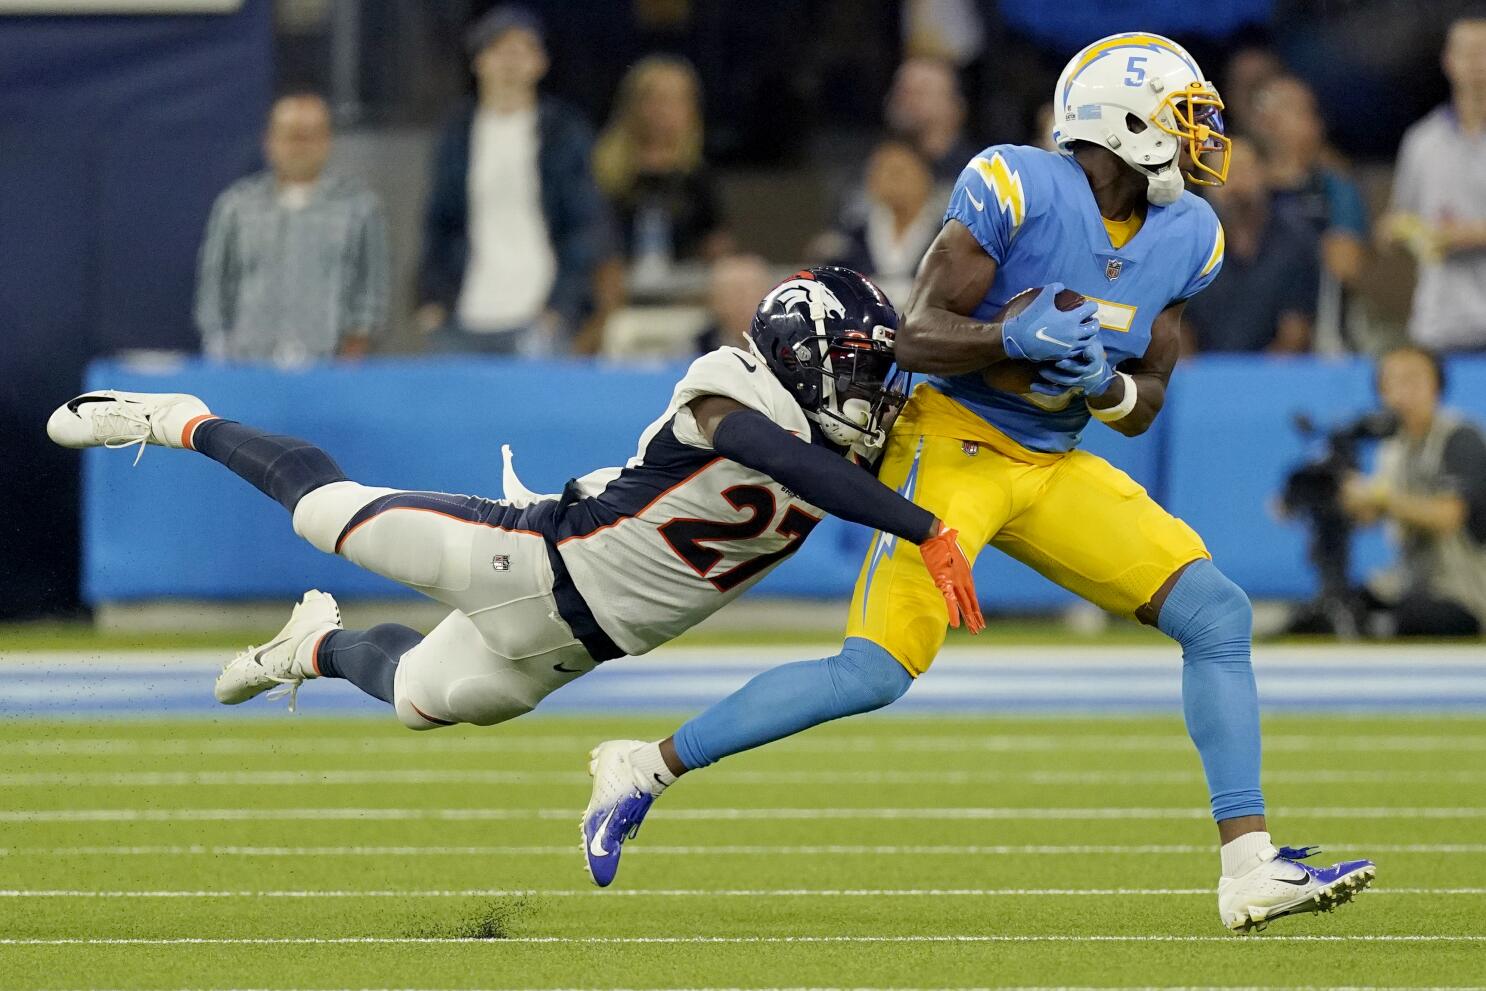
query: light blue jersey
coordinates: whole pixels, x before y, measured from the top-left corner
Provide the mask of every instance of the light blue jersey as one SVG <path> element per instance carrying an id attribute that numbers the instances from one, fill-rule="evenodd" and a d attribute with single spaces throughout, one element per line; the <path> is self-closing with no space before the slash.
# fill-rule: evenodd
<path id="1" fill-rule="evenodd" d="M 1150 205 L 1141 228 L 1122 248 L 1113 248 L 1085 173 L 1072 157 L 1024 146 L 1000 145 L 984 149 L 960 174 L 944 218 L 964 224 L 999 267 L 985 298 L 970 315 L 986 321 L 1022 290 L 1060 282 L 1099 304 L 1100 337 L 1112 366 L 1143 355 L 1149 346 L 1153 321 L 1171 303 L 1189 298 L 1207 286 L 1221 269 L 1224 247 L 1222 230 L 1209 204 L 1189 191 L 1168 207 Z M 930 377 L 931 384 L 1024 446 L 1038 451 L 1059 452 L 1074 449 L 1090 416 L 1082 396 L 1026 397 L 989 387 L 979 372 L 947 377 Z"/>

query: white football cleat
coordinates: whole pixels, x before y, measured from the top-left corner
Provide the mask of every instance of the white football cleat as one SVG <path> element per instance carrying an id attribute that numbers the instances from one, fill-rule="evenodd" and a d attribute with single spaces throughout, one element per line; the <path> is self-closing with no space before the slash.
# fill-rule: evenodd
<path id="1" fill-rule="evenodd" d="M 286 626 L 264 646 L 248 649 L 226 664 L 216 679 L 215 696 L 220 703 L 231 705 L 240 704 L 268 690 L 283 687 L 289 699 L 289 711 L 295 711 L 298 686 L 306 679 L 317 677 L 313 653 L 323 634 L 341 628 L 340 610 L 333 596 L 311 589 L 294 608 Z"/>
<path id="2" fill-rule="evenodd" d="M 1218 889 L 1219 912 L 1224 925 L 1233 930 L 1243 932 L 1262 930 L 1273 920 L 1288 915 L 1331 911 L 1367 888 L 1375 878 L 1377 866 L 1370 860 L 1347 861 L 1323 868 L 1312 867 L 1298 862 L 1319 852 L 1319 847 L 1270 847 L 1259 855 L 1260 863 L 1238 878 L 1220 878 Z"/>
<path id="3" fill-rule="evenodd" d="M 212 414 L 198 397 L 186 394 L 164 394 L 134 393 L 102 390 L 82 394 L 57 409 L 48 419 L 47 430 L 50 439 L 64 447 L 79 449 L 97 447 L 119 448 L 139 445 L 141 456 L 145 445 L 151 444 L 173 448 L 188 447 L 188 430 L 198 420 Z"/>
<path id="4" fill-rule="evenodd" d="M 652 779 L 633 764 L 629 758 L 638 749 L 647 746 L 642 740 L 619 740 L 601 743 L 590 752 L 589 772 L 593 779 L 591 798 L 581 821 L 581 835 L 586 868 L 595 884 L 606 887 L 613 881 L 618 869 L 622 844 L 635 835 L 654 800 L 668 786 L 657 777 Z"/>

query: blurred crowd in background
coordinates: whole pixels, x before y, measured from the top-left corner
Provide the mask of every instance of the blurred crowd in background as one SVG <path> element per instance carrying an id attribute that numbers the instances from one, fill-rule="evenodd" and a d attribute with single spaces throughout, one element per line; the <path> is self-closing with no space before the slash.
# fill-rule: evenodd
<path id="1" fill-rule="evenodd" d="M 1231 0 L 1217 5 L 1175 0 L 531 0 L 244 0 L 222 16 L 0 16 L 0 217 L 14 251 L 0 273 L 0 422 L 41 424 L 60 395 L 76 393 L 90 361 L 133 352 L 202 353 L 212 360 L 301 367 L 320 360 L 439 353 L 679 359 L 739 339 L 767 288 L 802 265 L 835 262 L 869 273 L 901 308 L 959 171 L 981 149 L 1000 142 L 1050 145 L 1053 85 L 1070 55 L 1099 36 L 1136 29 L 1168 35 L 1190 49 L 1223 96 L 1235 150 L 1228 184 L 1206 192 L 1223 221 L 1228 249 L 1221 277 L 1186 309 L 1189 352 L 1380 354 L 1409 341 L 1446 355 L 1486 350 L 1486 7 L 1463 0 Z M 78 608 L 79 461 L 34 430 L 17 432 L 0 464 L 0 487 L 28 496 L 0 502 L 7 574 L 0 577 L 0 615 L 32 616 Z M 1479 445 L 1448 461 L 1446 476 L 1486 479 Z M 1357 483 L 1349 513 L 1376 516 L 1376 496 Z"/>
<path id="2" fill-rule="evenodd" d="M 1227 259 L 1218 281 L 1187 308 L 1189 352 L 1377 352 L 1406 339 L 1446 352 L 1486 350 L 1486 11 L 1460 5 L 1232 3 L 1193 22 L 1184 5 L 1153 0 L 1106 12 L 1098 5 L 926 0 L 889 4 L 793 0 L 751 6 L 747 17 L 724 17 L 707 2 L 639 0 L 626 4 L 361 4 L 349 23 L 328 0 L 281 0 L 278 9 L 281 92 L 265 124 L 265 169 L 222 192 L 203 238 L 195 310 L 204 352 L 223 358 L 292 362 L 381 351 L 525 354 L 680 355 L 735 340 L 770 283 L 802 263 L 838 263 L 869 273 L 901 307 L 959 170 L 984 146 L 1011 141 L 1051 146 L 1051 85 L 1066 55 L 1100 32 L 1134 27 L 1171 34 L 1192 49 L 1223 94 L 1235 152 L 1228 185 L 1206 192 L 1225 224 Z M 388 199 L 406 200 L 419 184 L 336 168 L 336 129 L 434 125 L 438 136 L 425 156 L 415 224 L 388 224 Z M 418 85 L 397 89 L 413 49 L 421 56 Z"/>

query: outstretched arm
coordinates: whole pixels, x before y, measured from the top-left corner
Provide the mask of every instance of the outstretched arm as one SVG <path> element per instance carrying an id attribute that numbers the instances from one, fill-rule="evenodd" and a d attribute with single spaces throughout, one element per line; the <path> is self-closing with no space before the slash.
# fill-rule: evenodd
<path id="1" fill-rule="evenodd" d="M 698 398 L 689 405 L 699 429 L 719 454 L 763 473 L 834 516 L 897 535 L 918 545 L 925 563 L 946 601 L 951 626 L 958 627 L 962 618 L 973 633 L 984 627 L 968 560 L 956 542 L 957 535 L 927 511 L 879 482 L 872 474 L 838 454 L 791 434 L 762 414 L 726 397 L 713 395 Z"/>
<path id="2" fill-rule="evenodd" d="M 919 545 L 942 529 L 935 516 L 880 483 L 867 471 L 834 452 L 788 432 L 761 413 L 723 396 L 706 396 L 689 404 L 700 431 L 721 455 L 768 475 L 812 504 L 840 518 L 891 533 Z"/>

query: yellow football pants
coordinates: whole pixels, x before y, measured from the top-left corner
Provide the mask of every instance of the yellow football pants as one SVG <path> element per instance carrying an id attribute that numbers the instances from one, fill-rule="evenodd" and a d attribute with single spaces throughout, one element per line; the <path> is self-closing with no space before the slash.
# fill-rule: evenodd
<path id="1" fill-rule="evenodd" d="M 1056 583 L 1112 613 L 1132 617 L 1181 566 L 1210 555 L 1194 530 L 1162 508 L 1132 478 L 1097 456 L 1078 450 L 1054 455 L 1028 450 L 930 386 L 919 387 L 894 426 L 883 456 L 879 478 L 959 531 L 959 542 L 972 561 L 987 543 L 1023 562 Z M 854 593 L 846 636 L 868 638 L 888 650 L 915 676 L 927 670 L 946 636 L 946 607 L 915 546 L 878 532 L 871 543 Z M 994 589 L 982 591 L 993 601 Z"/>

